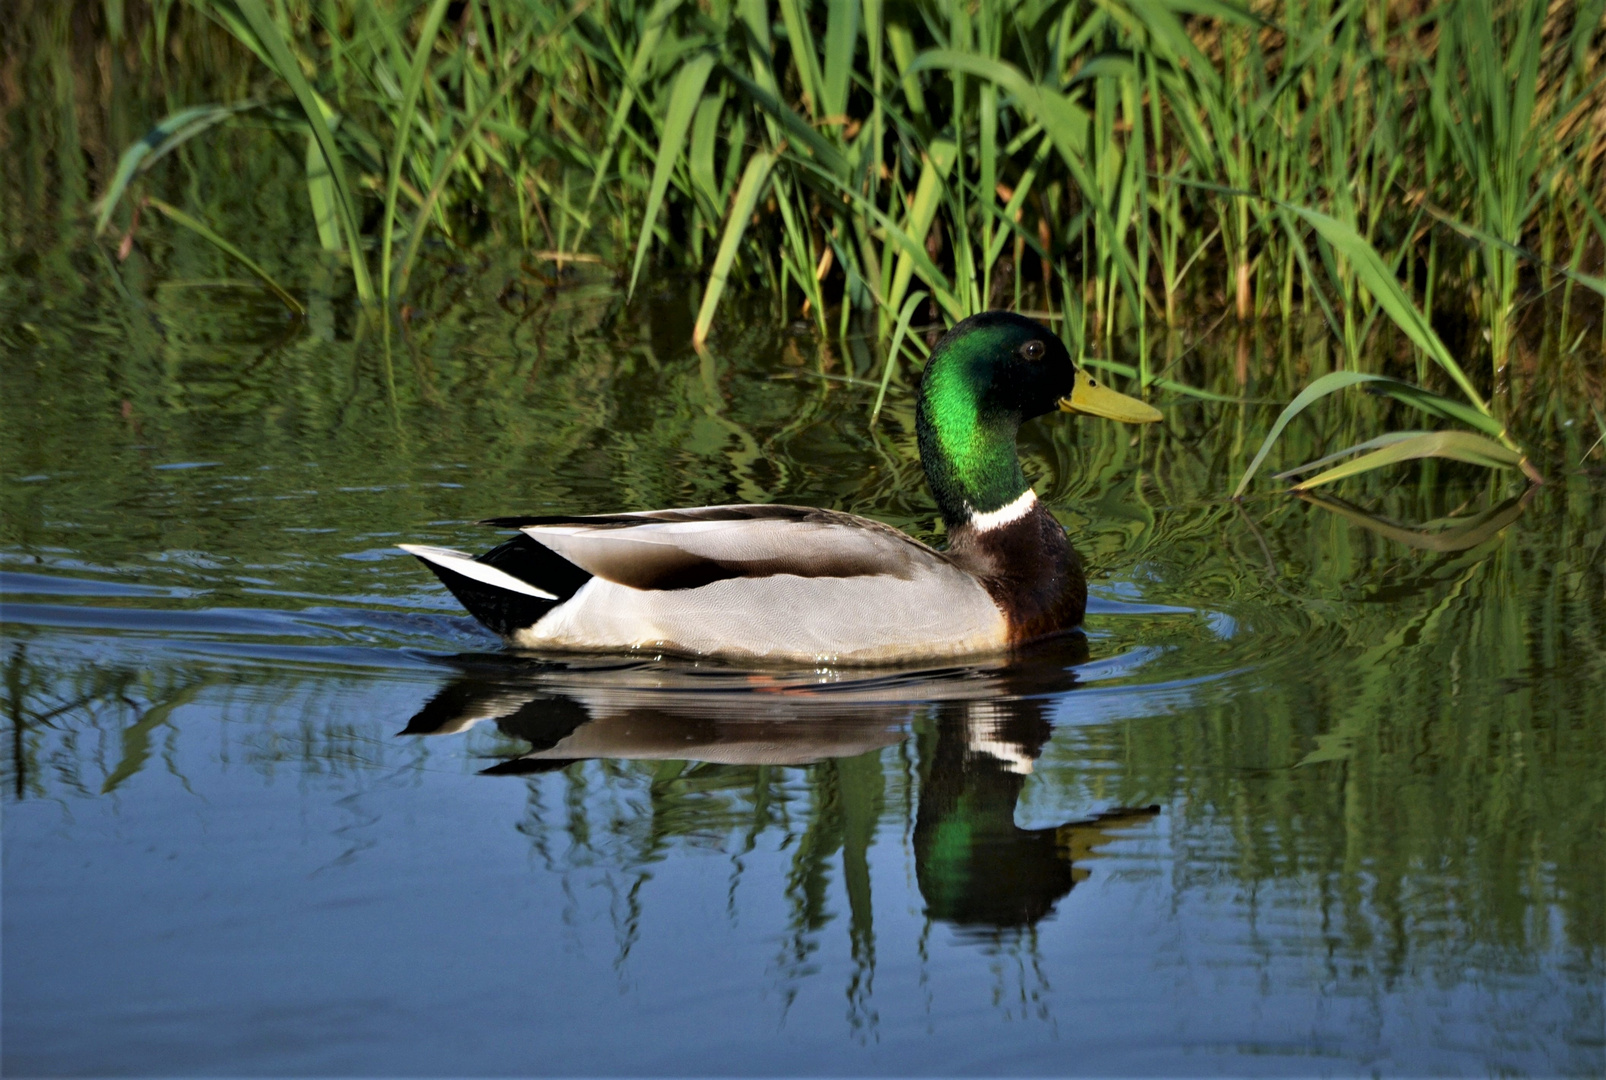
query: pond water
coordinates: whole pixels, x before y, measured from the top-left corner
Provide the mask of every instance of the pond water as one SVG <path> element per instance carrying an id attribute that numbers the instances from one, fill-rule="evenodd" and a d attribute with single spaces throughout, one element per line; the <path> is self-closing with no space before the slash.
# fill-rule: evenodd
<path id="1" fill-rule="evenodd" d="M 1548 484 L 1534 492 L 1471 468 L 1421 466 L 1354 482 L 1340 503 L 1224 499 L 1276 407 L 1167 400 L 1163 431 L 1041 420 L 1024 435 L 1027 469 L 1093 569 L 1087 631 L 1017 657 L 925 670 L 748 671 L 666 658 L 545 658 L 511 654 L 471 621 L 398 540 L 483 549 L 498 536 L 471 523 L 496 513 L 584 512 L 750 500 L 837 506 L 941 540 L 914 453 L 909 382 L 900 372 L 879 425 L 867 424 L 875 372 L 862 342 L 833 350 L 791 333 L 727 331 L 707 357 L 685 349 L 695 298 L 672 284 L 630 309 L 606 283 L 545 290 L 514 269 L 468 277 L 388 337 L 315 288 L 306 321 L 289 322 L 268 296 L 230 281 L 138 282 L 138 270 L 87 257 L 3 289 L 3 451 L 4 1072 L 19 1074 L 1595 1074 L 1606 1069 L 1602 990 L 1606 967 L 1606 498 L 1580 422 L 1546 442 Z M 1192 377 L 1255 402 L 1288 399 L 1256 339 L 1245 383 L 1203 349 Z M 1311 420 L 1301 450 L 1338 445 L 1343 422 L 1375 434 L 1386 405 L 1365 403 L 1347 419 Z M 1472 523 L 1406 537 L 1394 524 L 1453 516 Z"/>

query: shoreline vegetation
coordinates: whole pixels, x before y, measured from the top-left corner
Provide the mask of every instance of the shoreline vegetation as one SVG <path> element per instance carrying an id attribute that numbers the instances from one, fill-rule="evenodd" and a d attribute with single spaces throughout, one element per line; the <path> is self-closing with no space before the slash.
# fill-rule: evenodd
<path id="1" fill-rule="evenodd" d="M 804 322 L 822 344 L 856 335 L 875 341 L 876 416 L 892 379 L 920 365 L 933 327 L 997 306 L 1048 320 L 1081 358 L 1145 392 L 1242 401 L 1246 363 L 1220 377 L 1188 378 L 1186 338 L 1202 324 L 1273 334 L 1299 388 L 1236 485 L 1243 496 L 1286 424 L 1327 395 L 1381 394 L 1446 427 L 1378 433 L 1304 467 L 1297 491 L 1412 458 L 1444 458 L 1541 477 L 1511 429 L 1550 430 L 1565 416 L 1606 433 L 1602 402 L 1606 320 L 1606 1 L 1232 3 L 1225 0 L 886 3 L 882 0 L 420 0 L 82 0 L 68 5 L 19 0 L 0 69 L 6 155 L 5 244 L 15 254 L 47 246 L 37 222 L 53 219 L 119 264 L 156 229 L 188 232 L 302 314 L 296 289 L 280 282 L 317 252 L 348 281 L 356 306 L 408 319 L 428 310 L 423 281 L 488 246 L 516 249 L 529 276 L 553 284 L 604 273 L 629 297 L 665 274 L 696 281 L 700 300 L 690 336 L 700 349 L 740 295 L 759 298 L 777 325 Z M 278 191 L 285 212 L 256 222 L 241 203 Z"/>

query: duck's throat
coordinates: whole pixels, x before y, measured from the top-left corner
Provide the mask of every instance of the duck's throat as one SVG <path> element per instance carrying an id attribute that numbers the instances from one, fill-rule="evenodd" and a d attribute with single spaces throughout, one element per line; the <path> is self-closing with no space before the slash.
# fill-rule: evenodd
<path id="1" fill-rule="evenodd" d="M 948 393 L 939 381 L 922 395 L 917 411 L 917 428 L 922 464 L 949 531 L 965 523 L 982 528 L 1011 521 L 1028 511 L 1033 500 L 1019 462 L 1016 441 L 1020 418 L 1010 414 L 989 414 L 969 393 Z"/>

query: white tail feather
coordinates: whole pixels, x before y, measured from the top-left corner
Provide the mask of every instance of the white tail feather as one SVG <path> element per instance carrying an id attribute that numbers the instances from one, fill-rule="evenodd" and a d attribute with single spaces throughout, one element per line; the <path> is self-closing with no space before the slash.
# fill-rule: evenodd
<path id="1" fill-rule="evenodd" d="M 466 553 L 450 549 L 423 545 L 399 544 L 399 548 L 426 561 L 440 566 L 485 585 L 547 600 L 558 600 L 557 595 L 541 589 L 492 566 L 477 561 Z"/>

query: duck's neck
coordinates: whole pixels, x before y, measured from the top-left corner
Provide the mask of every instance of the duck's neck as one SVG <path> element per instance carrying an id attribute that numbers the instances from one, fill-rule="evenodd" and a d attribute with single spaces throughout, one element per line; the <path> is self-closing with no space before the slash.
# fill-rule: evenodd
<path id="1" fill-rule="evenodd" d="M 1019 414 L 992 407 L 976 390 L 963 357 L 933 357 L 932 366 L 923 379 L 917 409 L 917 432 L 922 465 L 950 533 L 965 524 L 982 530 L 1011 522 L 1028 512 L 1036 501 L 1020 467 L 1016 438 L 1021 419 Z"/>
<path id="2" fill-rule="evenodd" d="M 948 529 L 950 558 L 981 580 L 1007 618 L 1012 642 L 1018 643 L 1071 628 L 1081 621 L 1085 607 L 1085 584 L 1079 562 L 1058 522 L 1035 498 L 1020 467 L 1016 442 L 1021 415 L 998 407 L 976 388 L 984 382 L 965 369 L 971 358 L 941 349 L 933 356 L 923 377 L 917 411 L 917 430 L 922 463 Z"/>

